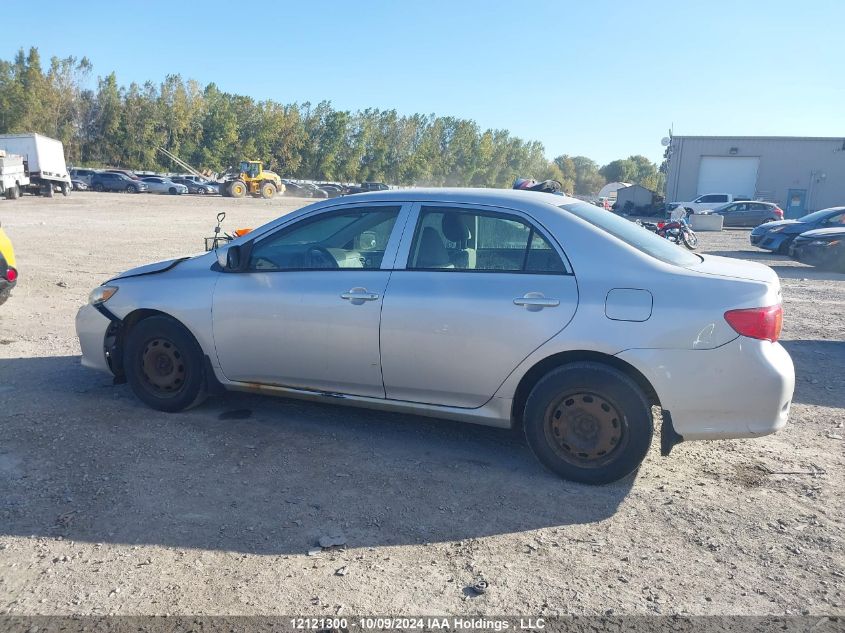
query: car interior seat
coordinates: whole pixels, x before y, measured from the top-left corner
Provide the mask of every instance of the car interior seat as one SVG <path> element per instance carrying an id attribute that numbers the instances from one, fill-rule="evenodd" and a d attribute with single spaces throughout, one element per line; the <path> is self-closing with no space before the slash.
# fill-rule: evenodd
<path id="1" fill-rule="evenodd" d="M 442 218 L 441 226 L 443 234 L 448 241 L 456 243 L 455 249 L 448 253 L 451 262 L 455 268 L 462 269 L 474 269 L 476 265 L 476 248 L 469 248 L 469 242 L 472 238 L 472 233 L 457 213 L 445 213 Z"/>
<path id="2" fill-rule="evenodd" d="M 425 227 L 422 233 L 415 263 L 415 267 L 420 268 L 454 268 L 442 238 L 436 229 L 432 227 Z"/>

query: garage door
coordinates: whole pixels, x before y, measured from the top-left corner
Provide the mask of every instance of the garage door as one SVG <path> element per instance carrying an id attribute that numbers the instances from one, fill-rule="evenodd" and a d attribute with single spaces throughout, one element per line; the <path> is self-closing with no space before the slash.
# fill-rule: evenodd
<path id="1" fill-rule="evenodd" d="M 728 157 L 702 156 L 700 166 L 698 182 L 698 195 L 710 193 L 727 193 L 739 196 L 754 196 L 756 191 L 757 175 L 760 161 L 759 157 Z"/>

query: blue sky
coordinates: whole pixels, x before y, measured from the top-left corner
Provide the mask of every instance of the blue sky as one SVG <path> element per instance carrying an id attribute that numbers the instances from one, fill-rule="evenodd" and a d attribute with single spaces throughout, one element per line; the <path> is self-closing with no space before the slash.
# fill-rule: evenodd
<path id="1" fill-rule="evenodd" d="M 495 1 L 344 1 L 268 2 L 255 5 L 269 8 L 252 18 L 245 2 L 132 2 L 94 0 L 72 4 L 41 0 L 37 14 L 62 16 L 60 20 L 34 19 L 31 6 L 24 2 L 4 3 L 0 58 L 10 59 L 19 47 L 38 46 L 45 62 L 51 56 L 89 56 L 96 76 L 115 71 L 121 83 L 159 81 L 172 72 L 204 83 L 213 82 L 226 91 L 289 102 L 330 100 L 338 109 L 394 108 L 403 113 L 434 113 L 475 119 L 482 127 L 504 128 L 521 137 L 542 141 L 550 158 L 562 153 L 587 155 L 602 163 L 639 152 L 658 162 L 663 152 L 659 142 L 672 124 L 676 134 L 844 136 L 845 132 L 845 31 L 845 3 L 840 0 L 789 2 L 779 0 L 566 2 L 539 0 L 524 5 Z"/>

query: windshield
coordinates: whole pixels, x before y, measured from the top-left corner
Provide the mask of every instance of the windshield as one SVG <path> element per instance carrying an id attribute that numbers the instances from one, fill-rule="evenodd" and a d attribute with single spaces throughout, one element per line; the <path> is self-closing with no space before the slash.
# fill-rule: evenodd
<path id="1" fill-rule="evenodd" d="M 562 205 L 561 208 L 605 231 L 640 251 L 664 262 L 683 267 L 699 264 L 702 259 L 648 230 L 630 221 L 589 203 L 582 202 Z"/>

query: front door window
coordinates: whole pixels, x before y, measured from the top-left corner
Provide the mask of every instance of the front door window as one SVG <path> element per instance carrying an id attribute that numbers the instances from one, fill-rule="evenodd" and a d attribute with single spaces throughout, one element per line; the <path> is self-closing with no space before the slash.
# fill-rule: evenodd
<path id="1" fill-rule="evenodd" d="M 374 207 L 322 214 L 316 218 L 303 220 L 256 243 L 250 256 L 249 269 L 257 271 L 281 271 L 339 269 L 380 269 L 385 250 L 399 211 L 399 207 Z"/>

